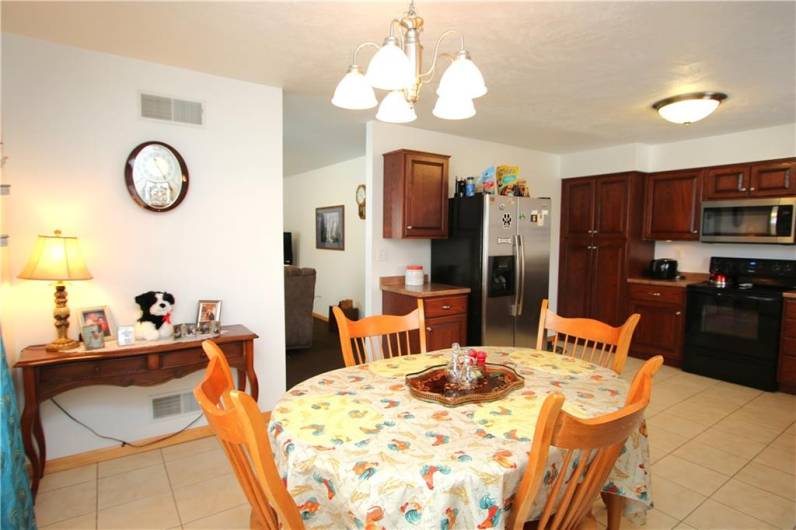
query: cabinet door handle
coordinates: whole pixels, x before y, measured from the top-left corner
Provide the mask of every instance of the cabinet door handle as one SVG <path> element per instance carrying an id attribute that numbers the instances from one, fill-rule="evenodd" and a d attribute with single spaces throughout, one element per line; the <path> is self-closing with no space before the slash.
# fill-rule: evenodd
<path id="1" fill-rule="evenodd" d="M 430 327 L 426 327 L 426 331 L 430 333 L 434 330 Z"/>
<path id="2" fill-rule="evenodd" d="M 661 293 L 659 292 L 650 292 L 649 294 L 653 296 L 657 296 L 655 297 L 661 296 Z"/>
<path id="3" fill-rule="evenodd" d="M 407 230 L 409 230 L 413 229 L 413 226 L 409 225 L 405 228 L 407 228 Z"/>
<path id="4" fill-rule="evenodd" d="M 738 191 L 746 191 L 744 187 L 743 186 L 743 173 L 738 173 L 737 178 L 737 187 Z"/>
<path id="5" fill-rule="evenodd" d="M 755 191 L 755 187 L 750 187 L 749 190 L 750 191 L 752 192 Z"/>
<path id="6" fill-rule="evenodd" d="M 698 230 L 692 230 L 693 235 L 694 234 L 698 234 Z"/>
<path id="7" fill-rule="evenodd" d="M 441 308 L 444 310 L 450 310 L 452 306 L 448 304 L 446 304 L 441 306 Z"/>
<path id="8" fill-rule="evenodd" d="M 680 311 L 676 311 L 675 314 L 675 316 L 680 316 L 682 312 Z"/>
<path id="9" fill-rule="evenodd" d="M 790 187 L 790 182 L 791 170 L 787 169 L 785 173 L 784 180 L 784 187 L 787 189 L 791 188 Z"/>

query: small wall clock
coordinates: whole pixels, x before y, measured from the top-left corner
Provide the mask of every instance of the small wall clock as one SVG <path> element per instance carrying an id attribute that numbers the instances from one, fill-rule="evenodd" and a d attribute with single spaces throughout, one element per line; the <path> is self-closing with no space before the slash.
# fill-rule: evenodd
<path id="1" fill-rule="evenodd" d="M 189 175 L 187 166 L 183 158 L 177 150 L 165 143 L 157 141 L 149 141 L 138 145 L 129 155 L 125 168 L 125 180 L 128 191 L 135 202 L 141 207 L 151 211 L 164 212 L 176 208 L 183 200 L 188 191 L 189 181 Z"/>
<path id="2" fill-rule="evenodd" d="M 356 192 L 356 201 L 358 205 L 358 212 L 360 219 L 365 219 L 366 190 L 365 186 L 366 185 L 362 184 L 357 187 Z"/>

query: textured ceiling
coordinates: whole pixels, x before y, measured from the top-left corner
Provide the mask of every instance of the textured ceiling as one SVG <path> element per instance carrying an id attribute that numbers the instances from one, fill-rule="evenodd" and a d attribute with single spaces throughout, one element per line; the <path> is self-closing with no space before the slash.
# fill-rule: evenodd
<path id="1" fill-rule="evenodd" d="M 651 2 L 530 3 L 418 2 L 416 7 L 425 20 L 425 59 L 429 62 L 435 38 L 449 27 L 464 31 L 465 42 L 488 82 L 489 94 L 475 101 L 478 113 L 474 119 L 451 123 L 431 117 L 434 85 L 425 88 L 414 126 L 554 152 L 569 152 L 628 142 L 660 143 L 796 121 L 796 2 Z M 402 2 L 267 2 L 245 3 L 219 2 L 2 2 L 2 29 L 63 43 L 285 88 L 285 167 L 288 174 L 364 154 L 364 123 L 375 111 L 350 112 L 332 108 L 328 101 L 358 42 L 383 39 L 388 20 L 405 10 Z M 671 125 L 658 118 L 648 105 L 658 99 L 688 90 L 725 90 L 731 97 L 711 118 L 688 127 Z"/>

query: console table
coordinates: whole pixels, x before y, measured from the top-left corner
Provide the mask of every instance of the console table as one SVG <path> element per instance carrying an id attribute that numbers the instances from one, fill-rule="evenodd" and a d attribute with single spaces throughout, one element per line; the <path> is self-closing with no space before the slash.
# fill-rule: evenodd
<path id="1" fill-rule="evenodd" d="M 26 454 L 33 467 L 32 491 L 35 496 L 46 462 L 46 446 L 39 408 L 40 403 L 67 390 L 91 385 L 138 386 L 151 386 L 181 377 L 206 367 L 208 360 L 201 347 L 202 338 L 198 340 L 159 341 L 151 343 L 136 343 L 130 346 L 88 351 L 47 352 L 44 345 L 30 346 L 23 349 L 15 366 L 23 371 L 25 405 L 21 420 L 22 437 Z M 224 351 L 230 366 L 238 370 L 238 390 L 245 390 L 247 378 L 254 400 L 258 398 L 258 383 L 253 365 L 253 342 L 258 336 L 242 325 L 223 326 L 221 335 L 211 338 Z"/>

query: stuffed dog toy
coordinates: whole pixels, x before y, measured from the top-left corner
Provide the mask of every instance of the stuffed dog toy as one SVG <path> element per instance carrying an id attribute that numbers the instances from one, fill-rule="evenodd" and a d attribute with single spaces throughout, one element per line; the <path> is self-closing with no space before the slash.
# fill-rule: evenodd
<path id="1" fill-rule="evenodd" d="M 139 306 L 141 313 L 135 325 L 135 337 L 140 340 L 151 341 L 173 337 L 173 327 L 171 320 L 175 300 L 172 294 L 161 291 L 149 291 L 135 297 L 135 301 Z"/>

